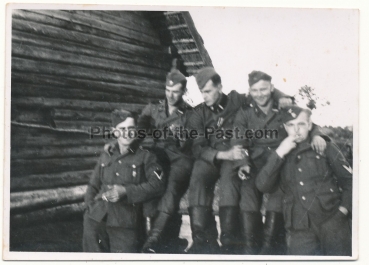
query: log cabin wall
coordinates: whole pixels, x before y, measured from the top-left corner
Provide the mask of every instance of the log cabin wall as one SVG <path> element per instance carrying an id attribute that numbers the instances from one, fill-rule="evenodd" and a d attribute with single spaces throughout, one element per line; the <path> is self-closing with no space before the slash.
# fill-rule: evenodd
<path id="1" fill-rule="evenodd" d="M 110 112 L 115 108 L 124 108 L 139 113 L 147 102 L 164 97 L 164 84 L 166 72 L 170 69 L 171 56 L 168 52 L 168 46 L 163 45 L 146 12 L 64 10 L 13 10 L 12 24 L 11 135 L 11 227 L 17 227 L 42 222 L 64 220 L 76 215 L 80 215 L 84 207 L 83 198 L 90 175 L 105 141 L 101 136 L 90 139 L 89 131 L 92 126 L 110 126 Z"/>
<path id="2" fill-rule="evenodd" d="M 138 113 L 150 101 L 164 98 L 165 76 L 172 66 L 171 62 L 173 58 L 179 59 L 176 66 L 186 76 L 194 74 L 203 66 L 212 66 L 211 60 L 188 12 L 167 12 L 88 10 L 13 10 L 12 19 L 11 131 L 11 172 L 10 225 L 14 228 L 47 222 L 63 221 L 75 217 L 80 218 L 84 207 L 83 199 L 89 178 L 104 144 L 109 139 L 103 139 L 102 135 L 90 138 L 91 127 L 98 127 L 102 130 L 110 125 L 110 112 L 116 108 L 123 108 Z M 180 205 L 186 205 L 185 199 Z"/>

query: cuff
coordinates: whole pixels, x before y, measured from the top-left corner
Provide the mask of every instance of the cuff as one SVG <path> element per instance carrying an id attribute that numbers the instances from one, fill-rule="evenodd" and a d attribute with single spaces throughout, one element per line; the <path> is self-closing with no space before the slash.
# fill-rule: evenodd
<path id="1" fill-rule="evenodd" d="M 202 159 L 212 164 L 215 164 L 216 156 L 218 152 L 217 150 L 213 149 L 207 149 L 201 156 Z"/>

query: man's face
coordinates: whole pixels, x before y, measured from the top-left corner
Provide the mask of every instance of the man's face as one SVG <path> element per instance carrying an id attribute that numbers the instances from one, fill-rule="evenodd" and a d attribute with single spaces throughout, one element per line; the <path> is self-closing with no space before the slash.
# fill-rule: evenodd
<path id="1" fill-rule="evenodd" d="M 295 119 L 289 121 L 284 124 L 284 126 L 289 136 L 291 136 L 295 138 L 295 143 L 299 143 L 307 139 L 310 129 L 311 131 L 312 125 L 311 121 L 308 116 L 305 112 L 300 112 L 299 116 Z"/>
<path id="2" fill-rule="evenodd" d="M 258 106 L 263 107 L 267 105 L 270 102 L 271 98 L 271 94 L 274 89 L 270 81 L 261 80 L 251 86 L 249 90 L 251 97 L 254 99 Z"/>
<path id="3" fill-rule="evenodd" d="M 215 104 L 217 102 L 221 95 L 222 91 L 222 85 L 220 84 L 216 86 L 213 84 L 212 80 L 209 80 L 201 90 L 200 90 L 205 103 L 207 106 L 211 106 Z"/>
<path id="4" fill-rule="evenodd" d="M 134 132 L 136 128 L 134 119 L 130 117 L 127 118 L 122 122 L 117 125 L 114 129 L 118 131 L 119 132 L 119 136 L 117 139 L 120 144 L 125 146 L 129 146 L 135 139 L 134 136 L 135 136 Z M 131 134 L 130 132 L 131 130 Z"/>
<path id="5" fill-rule="evenodd" d="M 175 106 L 182 97 L 184 93 L 183 88 L 182 90 L 182 85 L 183 84 L 179 83 L 171 87 L 167 86 L 166 87 L 165 94 L 166 92 L 166 98 L 169 106 Z"/>

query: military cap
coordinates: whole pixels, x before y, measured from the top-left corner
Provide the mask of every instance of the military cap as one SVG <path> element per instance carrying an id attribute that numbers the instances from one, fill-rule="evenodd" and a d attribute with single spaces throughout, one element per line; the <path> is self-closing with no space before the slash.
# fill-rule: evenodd
<path id="1" fill-rule="evenodd" d="M 126 110 L 122 109 L 115 109 L 111 114 L 111 122 L 113 127 L 115 127 L 120 123 L 124 121 L 129 117 L 134 118 L 133 114 L 130 112 Z"/>
<path id="2" fill-rule="evenodd" d="M 211 78 L 217 74 L 214 68 L 212 67 L 204 67 L 198 72 L 195 78 L 198 85 L 199 89 L 202 89 L 205 85 Z"/>
<path id="3" fill-rule="evenodd" d="M 184 85 L 185 86 L 187 82 L 186 78 L 179 70 L 175 69 L 169 72 L 166 77 L 166 86 L 171 87 L 179 83 L 185 82 Z"/>
<path id="4" fill-rule="evenodd" d="M 298 106 L 295 105 L 281 110 L 282 112 L 282 122 L 285 123 L 289 121 L 297 118 L 302 111 L 304 111 L 304 109 Z"/>
<path id="5" fill-rule="evenodd" d="M 248 80 L 250 88 L 253 84 L 254 84 L 260 81 L 260 80 L 271 81 L 272 77 L 265 73 L 260 71 L 255 71 L 254 69 L 249 75 L 249 80 Z"/>

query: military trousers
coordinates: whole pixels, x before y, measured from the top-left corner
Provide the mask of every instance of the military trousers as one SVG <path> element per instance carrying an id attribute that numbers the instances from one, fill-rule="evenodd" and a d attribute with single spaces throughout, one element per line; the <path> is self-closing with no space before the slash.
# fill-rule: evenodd
<path id="1" fill-rule="evenodd" d="M 233 165 L 231 161 L 223 161 L 216 165 L 211 164 L 203 160 L 200 159 L 195 161 L 192 171 L 190 182 L 189 192 L 188 196 L 189 200 L 189 207 L 203 206 L 207 206 L 211 207 L 213 203 L 215 185 L 217 180 L 220 178 L 220 201 L 224 201 L 231 197 L 233 201 L 233 193 L 232 195 L 233 187 L 229 188 L 234 184 L 226 181 L 222 181 L 222 179 L 228 179 Z M 227 206 L 225 205 L 220 205 L 218 206 Z"/>
<path id="2" fill-rule="evenodd" d="M 184 155 L 180 154 L 174 152 L 170 150 L 165 150 L 166 156 L 166 170 L 168 175 L 166 191 L 160 200 L 158 207 L 158 211 L 164 212 L 170 215 L 176 213 L 179 209 L 179 204 L 181 199 L 187 190 L 189 185 L 192 168 L 194 163 L 193 159 Z"/>
<path id="3" fill-rule="evenodd" d="M 352 256 L 351 247 L 351 230 L 349 218 L 338 210 L 336 214 L 323 223 L 318 226 L 310 222 L 311 226 L 307 229 L 296 230 L 292 229 L 287 229 L 287 255 L 317 255 L 340 256 Z"/>
<path id="4" fill-rule="evenodd" d="M 101 252 L 124 253 L 138 253 L 142 244 L 142 231 L 139 229 L 130 229 L 119 227 L 114 227 L 106 226 L 104 221 L 98 222 L 92 219 L 85 214 L 84 216 L 83 231 L 83 252 Z"/>

